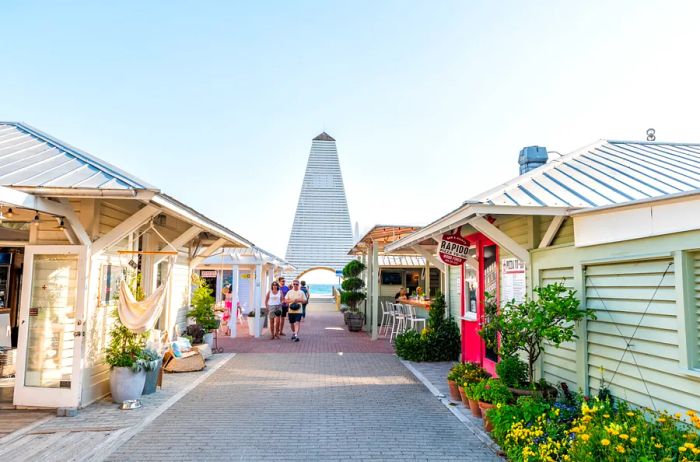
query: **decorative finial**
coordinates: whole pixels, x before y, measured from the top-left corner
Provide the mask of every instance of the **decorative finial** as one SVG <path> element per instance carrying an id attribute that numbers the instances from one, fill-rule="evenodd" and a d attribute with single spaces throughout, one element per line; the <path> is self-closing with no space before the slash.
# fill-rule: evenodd
<path id="1" fill-rule="evenodd" d="M 656 140 L 655 133 L 655 129 L 651 128 L 650 128 L 646 130 L 647 137 L 647 141 L 652 141 L 652 142 Z"/>

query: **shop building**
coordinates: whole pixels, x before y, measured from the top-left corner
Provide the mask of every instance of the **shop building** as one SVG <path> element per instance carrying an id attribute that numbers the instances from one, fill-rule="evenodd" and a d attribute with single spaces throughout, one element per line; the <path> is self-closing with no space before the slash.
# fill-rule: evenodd
<path id="1" fill-rule="evenodd" d="M 134 176 L 25 124 L 0 122 L 0 334 L 2 365 L 0 369 L 0 399 L 18 406 L 59 407 L 82 407 L 109 393 L 109 366 L 103 361 L 113 307 L 125 266 L 138 269 L 146 296 L 162 284 L 166 285 L 164 308 L 156 327 L 172 336 L 177 328 L 184 329 L 189 305 L 192 269 L 222 247 L 250 248 L 251 242 Z"/>
<path id="2" fill-rule="evenodd" d="M 468 254 L 463 264 L 448 267 L 451 310 L 460 318 L 463 360 L 477 361 L 493 372 L 498 356 L 487 348 L 477 332 L 487 320 L 490 307 L 486 292 L 493 293 L 497 308 L 509 300 L 531 296 L 533 288 L 559 281 L 576 291 L 583 305 L 596 311 L 597 319 L 578 323 L 578 340 L 557 347 L 546 347 L 538 368 L 539 375 L 552 383 L 566 382 L 575 389 L 595 393 L 605 384 L 615 395 L 639 406 L 676 411 L 700 408 L 700 290 L 697 282 L 700 275 L 700 201 L 700 144 L 646 142 L 602 141 L 548 162 L 544 148 L 525 148 L 520 154 L 521 176 L 471 199 L 447 215 L 386 247 L 386 252 L 398 252 L 430 237 L 438 242 L 432 252 L 437 255 L 446 236 L 457 234 L 468 242 Z"/>

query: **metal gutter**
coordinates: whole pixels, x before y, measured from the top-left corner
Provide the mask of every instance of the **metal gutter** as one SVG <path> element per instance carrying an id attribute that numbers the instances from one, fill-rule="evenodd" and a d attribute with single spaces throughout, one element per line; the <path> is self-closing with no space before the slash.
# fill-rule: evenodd
<path id="1" fill-rule="evenodd" d="M 700 196 L 700 189 L 694 189 L 696 190 L 682 192 L 660 196 L 645 198 L 621 203 L 602 206 L 594 208 L 583 209 L 570 212 L 570 215 L 577 216 L 591 214 L 611 210 L 619 209 L 658 202 L 670 201 L 676 199 L 687 198 L 695 196 Z"/>

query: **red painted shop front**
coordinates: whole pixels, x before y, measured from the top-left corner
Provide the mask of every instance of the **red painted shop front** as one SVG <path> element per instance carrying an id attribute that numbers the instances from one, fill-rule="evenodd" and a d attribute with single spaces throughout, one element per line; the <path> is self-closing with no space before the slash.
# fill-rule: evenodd
<path id="1" fill-rule="evenodd" d="M 500 298 L 499 275 L 499 250 L 497 245 L 481 233 L 476 233 L 465 237 L 470 242 L 470 253 L 474 258 L 470 261 L 478 263 L 472 267 L 468 264 L 462 265 L 461 272 L 461 300 L 462 360 L 479 363 L 490 373 L 495 374 L 495 365 L 498 361 L 497 353 L 493 349 L 488 348 L 478 332 L 488 319 L 488 314 Z M 487 292 L 493 297 L 486 297 Z"/>

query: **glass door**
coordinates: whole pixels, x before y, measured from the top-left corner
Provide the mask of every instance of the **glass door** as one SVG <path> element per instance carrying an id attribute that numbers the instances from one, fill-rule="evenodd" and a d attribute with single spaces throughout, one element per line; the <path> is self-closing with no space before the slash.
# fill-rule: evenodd
<path id="1" fill-rule="evenodd" d="M 22 290 L 20 313 L 20 325 L 16 381 L 14 399 L 14 405 L 57 407 L 75 407 L 79 405 L 80 389 L 80 363 L 82 344 L 82 321 L 85 296 L 85 252 L 83 246 L 26 246 L 25 251 L 25 283 Z"/>

